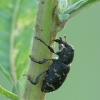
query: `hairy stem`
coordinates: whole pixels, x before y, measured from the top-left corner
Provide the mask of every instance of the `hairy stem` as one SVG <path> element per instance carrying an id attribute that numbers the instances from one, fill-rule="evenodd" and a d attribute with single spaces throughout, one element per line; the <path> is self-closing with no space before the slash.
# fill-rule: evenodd
<path id="1" fill-rule="evenodd" d="M 35 26 L 35 31 L 34 35 L 40 38 L 48 44 L 53 46 L 53 41 L 56 37 L 57 33 L 58 19 L 57 14 L 58 0 L 39 0 L 37 16 Z M 25 86 L 24 100 L 45 100 L 45 93 L 41 92 L 42 81 L 43 77 L 42 77 L 37 85 L 32 85 L 27 79 L 26 88 Z M 37 60 L 41 60 L 45 58 L 50 58 L 52 57 L 52 53 L 48 50 L 48 48 L 39 41 L 34 39 L 34 38 L 33 36 L 33 41 L 32 45 L 31 56 Z M 44 64 L 40 65 L 35 63 L 31 61 L 30 62 L 28 73 L 28 75 L 30 75 L 31 76 L 33 81 L 34 81 L 37 76 L 44 71 L 49 67 L 50 63 L 49 61 Z"/>

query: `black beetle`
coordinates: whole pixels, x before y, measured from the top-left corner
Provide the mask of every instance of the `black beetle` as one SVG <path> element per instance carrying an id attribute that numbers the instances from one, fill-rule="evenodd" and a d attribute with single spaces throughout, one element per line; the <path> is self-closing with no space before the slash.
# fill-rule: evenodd
<path id="1" fill-rule="evenodd" d="M 74 50 L 73 46 L 67 43 L 67 41 L 63 41 L 61 37 L 58 39 L 53 40 L 59 44 L 59 51 L 57 52 L 54 51 L 52 47 L 45 43 L 44 41 L 37 37 L 34 38 L 38 40 L 48 47 L 50 51 L 59 56 L 58 57 L 57 59 L 49 58 L 51 59 L 44 59 L 40 61 L 36 61 L 34 58 L 33 59 L 31 55 L 30 57 L 31 61 L 35 62 L 39 64 L 42 64 L 49 60 L 52 60 L 53 62 L 48 69 L 49 70 L 47 70 L 43 72 L 38 76 L 34 82 L 32 81 L 31 77 L 27 75 L 28 76 L 28 80 L 33 84 L 36 85 L 38 83 L 41 76 L 42 75 L 45 73 L 47 74 L 45 75 L 41 89 L 42 92 L 51 92 L 57 90 L 62 84 L 65 80 L 70 69 L 71 63 L 73 60 L 74 54 Z"/>

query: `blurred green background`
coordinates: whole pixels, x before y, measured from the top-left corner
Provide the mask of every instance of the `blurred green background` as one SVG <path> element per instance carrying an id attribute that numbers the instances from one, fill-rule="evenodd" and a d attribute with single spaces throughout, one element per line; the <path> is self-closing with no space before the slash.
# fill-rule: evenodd
<path id="1" fill-rule="evenodd" d="M 53 93 L 51 93 L 47 94 L 46 100 L 100 100 L 100 64 L 99 66 L 100 62 L 100 26 L 100 3 L 84 11 L 77 15 L 69 21 L 63 31 L 60 32 L 58 36 L 58 37 L 61 36 L 63 37 L 65 33 L 67 37 L 67 41 L 74 46 L 75 50 L 75 55 L 74 60 L 72 64 L 70 72 L 65 82 L 63 85 L 61 85 L 63 86 Z M 12 87 L 9 81 L 5 78 L 1 72 L 0 73 L 0 82 L 1 86 L 10 91 L 11 91 L 11 87 Z M 0 94 L 0 100 L 11 100 L 7 98 Z"/>

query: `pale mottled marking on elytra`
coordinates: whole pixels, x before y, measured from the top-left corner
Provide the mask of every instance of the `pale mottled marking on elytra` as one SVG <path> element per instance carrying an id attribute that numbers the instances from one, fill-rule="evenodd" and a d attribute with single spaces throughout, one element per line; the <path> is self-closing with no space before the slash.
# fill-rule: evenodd
<path id="1" fill-rule="evenodd" d="M 50 80 L 52 80 L 51 78 Z"/>
<path id="2" fill-rule="evenodd" d="M 61 80 L 61 77 L 58 79 Z"/>
<path id="3" fill-rule="evenodd" d="M 52 83 L 51 85 L 50 83 L 50 87 L 53 87 Z"/>
<path id="4" fill-rule="evenodd" d="M 50 86 L 48 82 L 47 85 L 48 86 Z"/>
<path id="5" fill-rule="evenodd" d="M 46 77 L 48 76 L 47 74 Z"/>
<path id="6" fill-rule="evenodd" d="M 61 77 L 59 74 L 55 73 L 55 74 L 57 77 Z"/>
<path id="7" fill-rule="evenodd" d="M 58 71 L 54 68 L 54 70 L 52 71 L 56 72 Z"/>
<path id="8" fill-rule="evenodd" d="M 54 91 L 55 89 L 55 88 L 52 84 L 48 85 L 52 88 L 53 88 Z"/>
<path id="9" fill-rule="evenodd" d="M 59 82 L 60 84 L 62 83 L 60 82 Z"/>
<path id="10" fill-rule="evenodd" d="M 45 83 L 48 85 L 50 83 Z"/>
<path id="11" fill-rule="evenodd" d="M 52 84 L 46 83 L 47 85 L 48 86 L 52 88 L 54 91 L 55 89 L 55 88 Z M 45 85 L 45 87 L 46 87 L 46 86 Z"/>
<path id="12" fill-rule="evenodd" d="M 63 73 L 64 76 L 67 74 Z"/>

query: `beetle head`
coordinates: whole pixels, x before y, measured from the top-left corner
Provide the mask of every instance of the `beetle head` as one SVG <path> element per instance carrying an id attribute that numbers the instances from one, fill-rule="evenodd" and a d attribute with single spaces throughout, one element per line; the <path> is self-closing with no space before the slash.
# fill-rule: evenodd
<path id="1" fill-rule="evenodd" d="M 61 50 L 65 47 L 64 46 L 68 45 L 67 41 L 66 40 L 66 36 L 64 36 L 65 40 L 64 42 L 60 36 L 59 39 L 57 39 L 53 40 L 59 44 L 59 50 Z"/>

